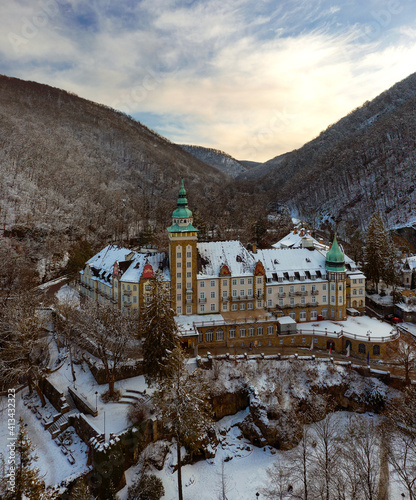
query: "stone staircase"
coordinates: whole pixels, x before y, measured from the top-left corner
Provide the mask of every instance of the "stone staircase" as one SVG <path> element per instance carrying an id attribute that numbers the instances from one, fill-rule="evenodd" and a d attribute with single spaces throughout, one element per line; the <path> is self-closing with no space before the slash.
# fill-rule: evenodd
<path id="1" fill-rule="evenodd" d="M 79 413 L 79 411 L 75 409 L 68 411 L 64 414 L 59 414 L 55 415 L 54 420 L 52 424 L 48 426 L 48 430 L 54 440 L 62 431 L 63 431 L 69 427 L 70 425 L 68 417 L 76 413 Z"/>
<path id="2" fill-rule="evenodd" d="M 139 391 L 131 389 L 126 389 L 126 393 L 122 395 L 118 403 L 123 404 L 128 404 L 132 405 L 133 404 L 137 401 L 142 401 L 146 402 L 150 401 L 150 396 L 144 392 Z"/>

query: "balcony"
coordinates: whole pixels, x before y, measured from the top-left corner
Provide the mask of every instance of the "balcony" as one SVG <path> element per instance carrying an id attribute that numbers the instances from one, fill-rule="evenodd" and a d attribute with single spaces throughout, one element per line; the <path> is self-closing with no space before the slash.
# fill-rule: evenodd
<path id="1" fill-rule="evenodd" d="M 130 308 L 132 304 L 131 302 L 124 302 L 123 304 L 123 308 L 124 307 Z"/>
<path id="2" fill-rule="evenodd" d="M 289 292 L 289 297 L 294 297 L 295 296 L 295 292 L 293 291 L 294 292 Z"/>
<path id="3" fill-rule="evenodd" d="M 295 294 L 297 296 L 304 296 L 308 295 L 308 292 L 306 291 L 296 291 Z"/>
<path id="4" fill-rule="evenodd" d="M 286 293 L 282 292 L 279 292 L 278 295 L 279 298 L 284 298 L 286 297 Z"/>
<path id="5" fill-rule="evenodd" d="M 207 302 L 207 298 L 199 298 L 198 301 L 201 305 L 201 303 L 204 304 Z"/>
<path id="6" fill-rule="evenodd" d="M 319 295 L 319 291 L 317 290 L 312 290 L 311 292 L 311 296 L 312 295 L 314 296 Z"/>
<path id="7" fill-rule="evenodd" d="M 123 290 L 123 294 L 127 296 L 131 296 L 132 292 L 131 290 Z"/>
<path id="8" fill-rule="evenodd" d="M 186 300 L 186 304 L 192 304 L 193 302 L 192 298 L 187 298 Z"/>

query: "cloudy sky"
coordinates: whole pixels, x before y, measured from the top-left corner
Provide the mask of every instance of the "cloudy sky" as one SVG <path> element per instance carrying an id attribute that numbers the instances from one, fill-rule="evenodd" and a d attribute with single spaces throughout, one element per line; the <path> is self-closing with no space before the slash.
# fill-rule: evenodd
<path id="1" fill-rule="evenodd" d="M 0 7 L 0 73 L 52 85 L 126 112 L 174 142 L 203 145 L 223 150 L 239 159 L 263 161 L 300 146 L 356 107 L 416 71 L 416 2 L 410 0 L 81 0 L 3 0 Z"/>

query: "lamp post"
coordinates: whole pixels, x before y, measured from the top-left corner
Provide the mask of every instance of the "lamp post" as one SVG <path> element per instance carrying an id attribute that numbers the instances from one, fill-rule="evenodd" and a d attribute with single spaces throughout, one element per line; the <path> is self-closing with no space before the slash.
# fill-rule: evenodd
<path id="1" fill-rule="evenodd" d="M 98 391 L 95 391 L 96 399 L 96 413 L 98 409 Z"/>

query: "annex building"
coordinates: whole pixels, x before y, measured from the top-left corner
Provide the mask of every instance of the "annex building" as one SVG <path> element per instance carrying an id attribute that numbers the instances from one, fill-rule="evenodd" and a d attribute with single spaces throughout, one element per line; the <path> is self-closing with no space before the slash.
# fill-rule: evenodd
<path id="1" fill-rule="evenodd" d="M 365 311 L 365 277 L 353 261 L 344 254 L 335 237 L 330 248 L 317 241 L 304 231 L 295 231 L 269 249 L 249 251 L 238 241 L 198 242 L 198 229 L 194 227 L 192 213 L 188 206 L 185 185 L 181 182 L 176 208 L 172 214 L 172 224 L 167 229 L 169 237 L 169 252 L 143 253 L 112 245 L 106 247 L 88 261 L 80 274 L 80 290 L 82 295 L 101 302 L 110 302 L 124 311 L 138 310 L 150 300 L 150 281 L 157 270 L 162 274 L 170 291 L 172 307 L 185 345 L 212 347 L 219 346 L 280 345 L 285 344 L 284 335 L 295 335 L 300 324 L 315 324 L 324 319 L 339 321 L 345 319 L 348 313 L 359 314 Z M 360 351 L 353 341 L 344 339 L 331 339 L 334 349 L 345 350 L 348 344 L 352 350 Z M 322 346 L 327 347 L 329 339 L 323 339 Z"/>

